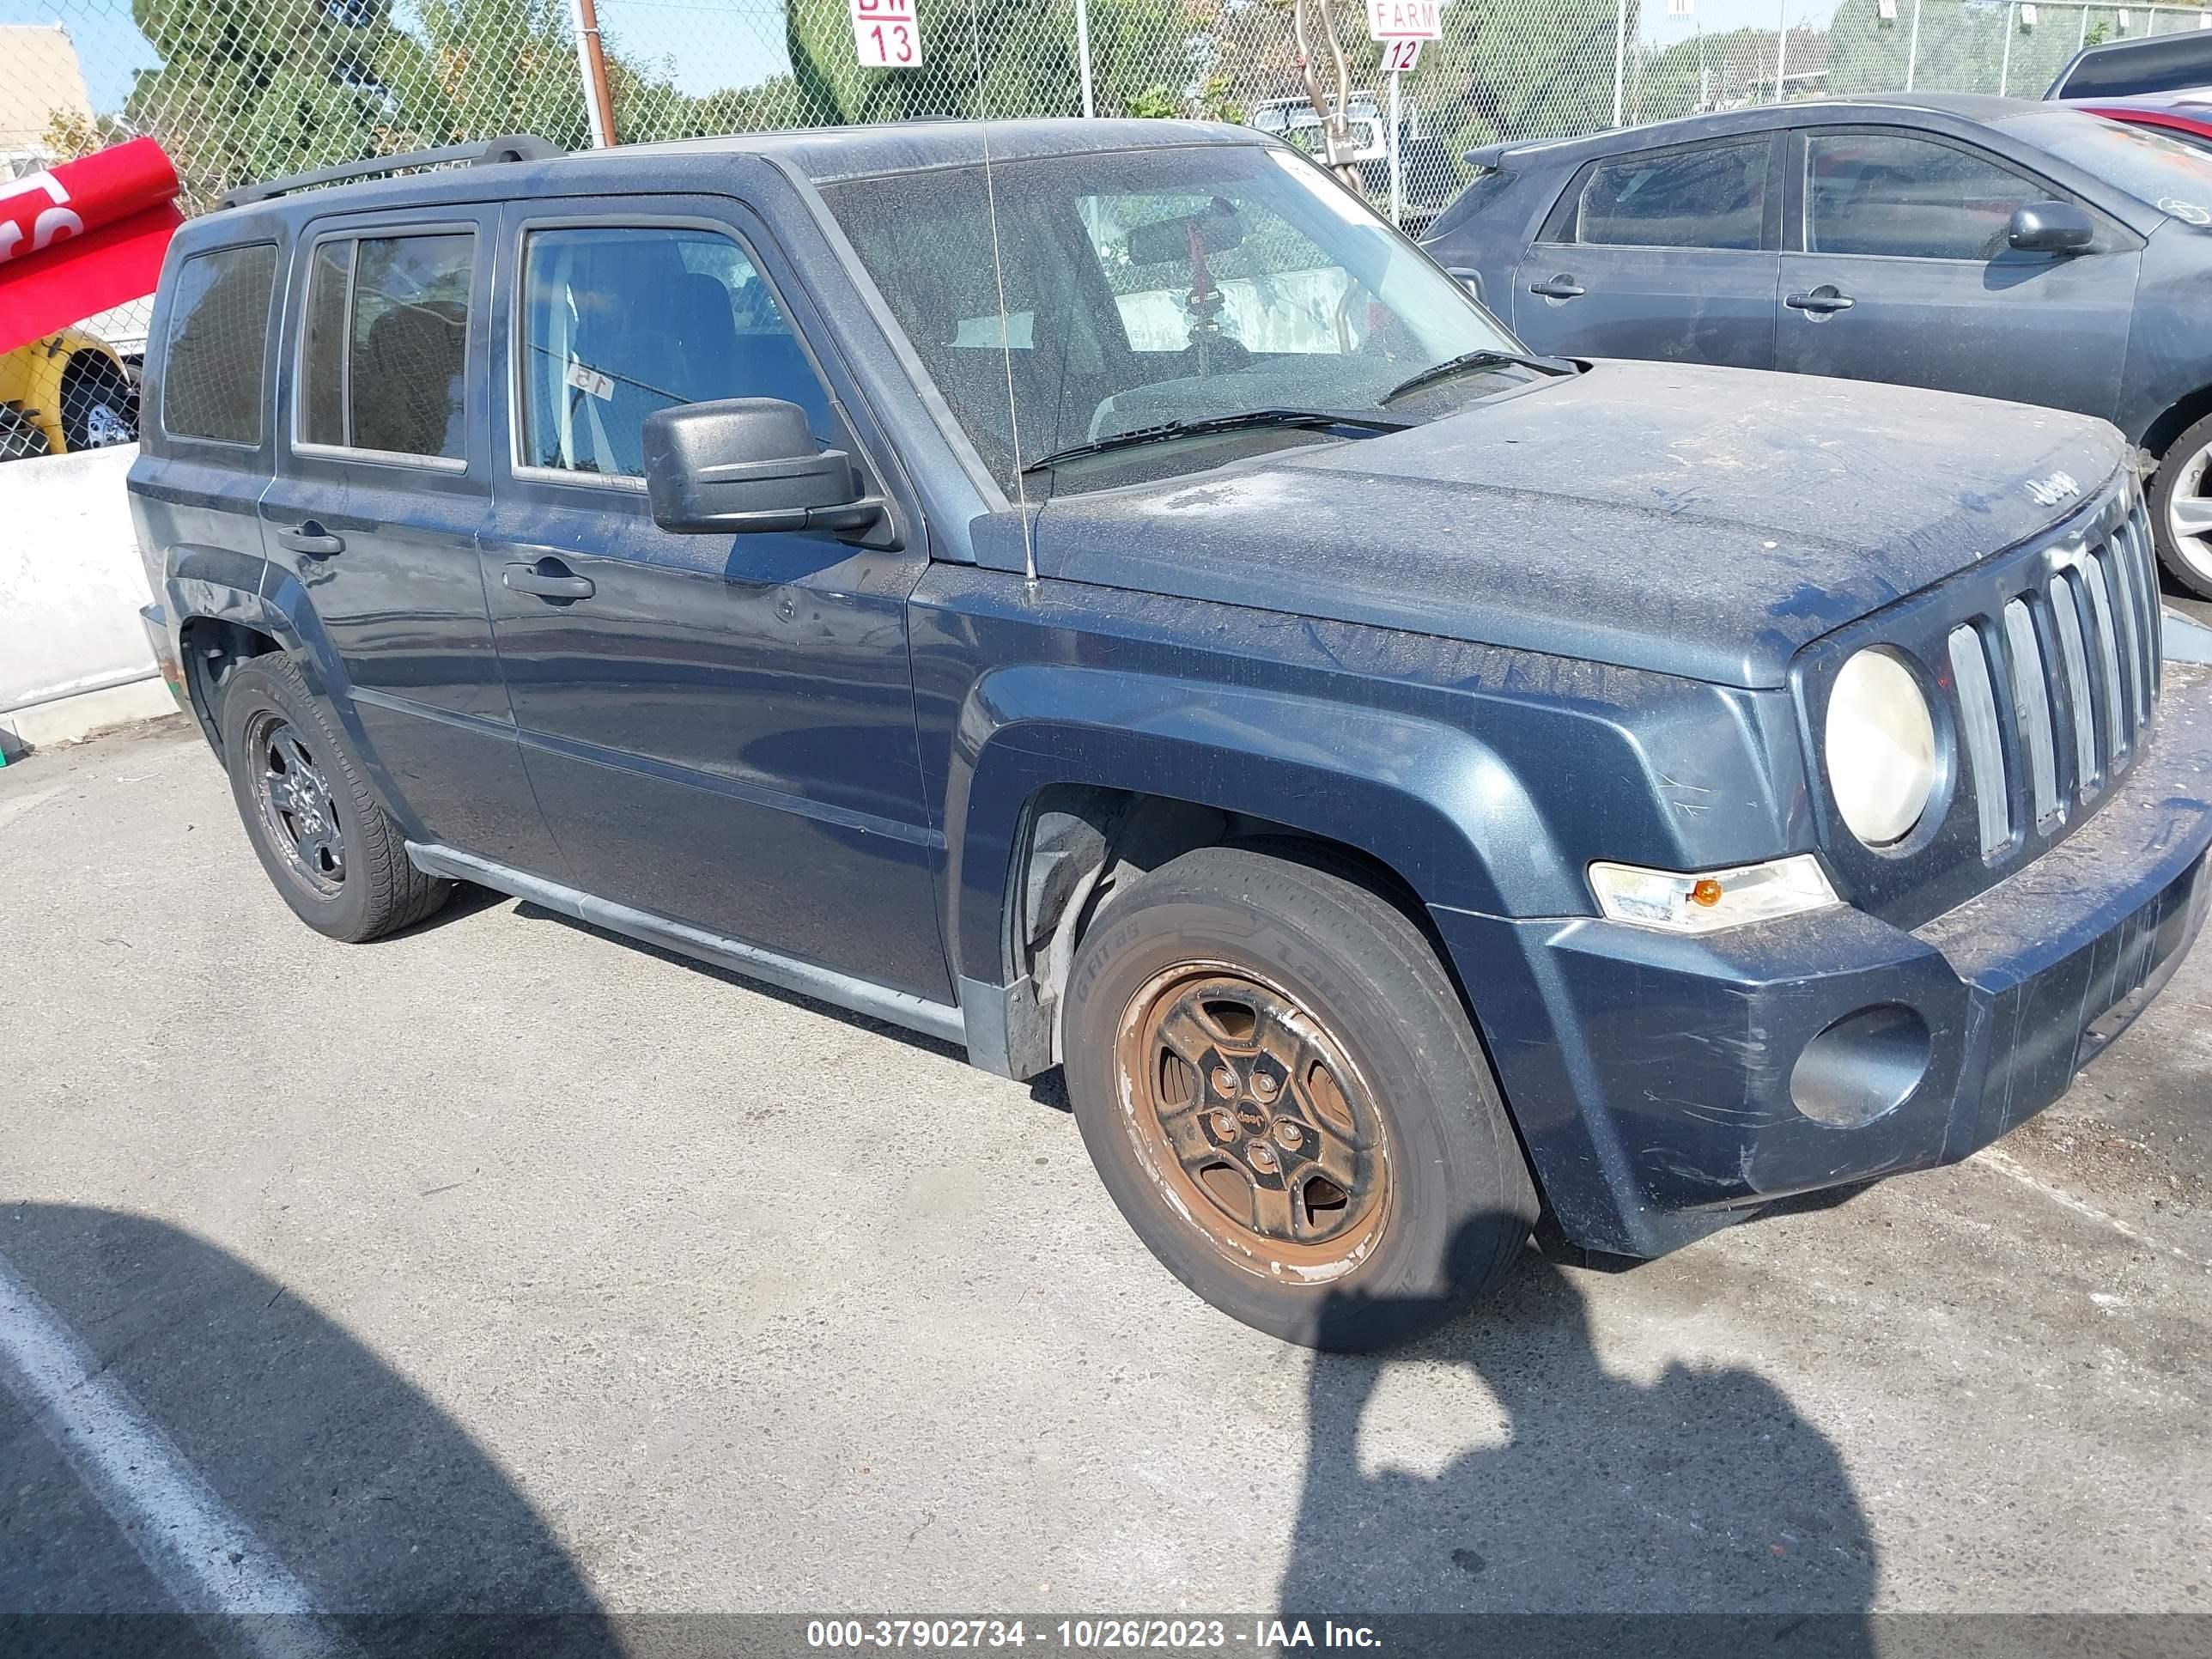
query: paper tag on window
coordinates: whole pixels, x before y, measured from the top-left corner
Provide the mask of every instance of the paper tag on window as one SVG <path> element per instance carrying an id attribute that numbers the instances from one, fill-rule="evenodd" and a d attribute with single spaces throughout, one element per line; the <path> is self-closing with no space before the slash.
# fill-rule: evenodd
<path id="1" fill-rule="evenodd" d="M 568 386 L 601 401 L 611 400 L 615 388 L 613 378 L 578 362 L 572 362 L 566 369 L 565 380 Z"/>

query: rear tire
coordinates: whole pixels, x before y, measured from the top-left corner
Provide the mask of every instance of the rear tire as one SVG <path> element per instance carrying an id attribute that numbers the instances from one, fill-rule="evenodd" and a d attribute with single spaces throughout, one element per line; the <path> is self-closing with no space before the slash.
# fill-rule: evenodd
<path id="1" fill-rule="evenodd" d="M 370 792 L 358 767 L 289 659 L 275 651 L 240 662 L 222 684 L 220 723 L 225 760 L 238 810 L 260 862 L 280 895 L 303 922 L 330 938 L 349 943 L 366 942 L 425 920 L 447 902 L 453 884 L 417 872 L 405 854 L 403 834 Z"/>
<path id="2" fill-rule="evenodd" d="M 2167 449 L 2150 486 L 2148 507 L 2160 563 L 2180 585 L 2198 599 L 2212 599 L 2212 416 L 2189 427 Z"/>
<path id="3" fill-rule="evenodd" d="M 1399 910 L 1352 879 L 1254 849 L 1224 846 L 1188 853 L 1141 878 L 1109 905 L 1078 948 L 1066 992 L 1064 1033 L 1068 1092 L 1087 1146 L 1111 1197 L 1157 1258 L 1191 1289 L 1231 1316 L 1295 1344 L 1352 1352 L 1390 1346 L 1447 1321 L 1493 1287 L 1518 1256 L 1538 1212 L 1536 1194 L 1488 1066 L 1448 977 L 1422 934 Z"/>

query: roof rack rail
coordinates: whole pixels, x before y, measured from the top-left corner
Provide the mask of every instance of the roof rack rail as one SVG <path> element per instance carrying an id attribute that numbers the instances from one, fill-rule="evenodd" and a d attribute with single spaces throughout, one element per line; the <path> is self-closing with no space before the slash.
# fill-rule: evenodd
<path id="1" fill-rule="evenodd" d="M 486 165 L 548 159 L 566 154 L 559 146 L 532 134 L 515 134 L 485 140 L 345 163 L 265 182 L 240 185 L 223 194 L 217 204 L 222 210 L 236 207 L 327 185 L 390 174 L 410 169 L 451 164 Z"/>

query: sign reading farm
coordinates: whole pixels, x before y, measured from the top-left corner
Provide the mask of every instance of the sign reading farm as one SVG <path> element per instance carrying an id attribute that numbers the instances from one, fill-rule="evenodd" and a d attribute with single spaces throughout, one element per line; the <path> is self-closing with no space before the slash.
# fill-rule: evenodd
<path id="1" fill-rule="evenodd" d="M 1367 0 L 1367 13 L 1370 38 L 1381 43 L 1396 40 L 1428 40 L 1442 38 L 1441 15 L 1444 0 Z"/>

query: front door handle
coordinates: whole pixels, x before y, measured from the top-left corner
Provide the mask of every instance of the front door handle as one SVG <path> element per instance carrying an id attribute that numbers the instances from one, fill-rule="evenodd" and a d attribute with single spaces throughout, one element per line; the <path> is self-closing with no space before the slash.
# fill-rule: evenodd
<path id="1" fill-rule="evenodd" d="M 509 563 L 503 567 L 502 585 L 513 591 L 536 595 L 551 600 L 568 602 L 592 598 L 596 589 L 592 580 L 574 574 L 557 560 L 544 559 L 535 564 Z"/>
<path id="2" fill-rule="evenodd" d="M 1532 284 L 1529 292 L 1540 296 L 1562 301 L 1582 296 L 1587 290 L 1569 274 L 1562 273 L 1545 282 Z"/>
<path id="3" fill-rule="evenodd" d="M 276 538 L 281 546 L 295 553 L 310 557 L 331 557 L 343 551 L 345 544 L 343 537 L 328 532 L 317 521 L 310 520 L 297 527 L 280 530 Z"/>
<path id="4" fill-rule="evenodd" d="M 1785 297 L 1784 305 L 1816 318 L 1850 309 L 1856 302 L 1852 298 L 1844 295 L 1833 284 L 1825 284 L 1808 292 L 1790 295 Z"/>

